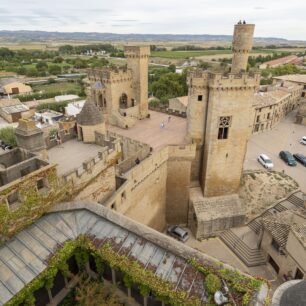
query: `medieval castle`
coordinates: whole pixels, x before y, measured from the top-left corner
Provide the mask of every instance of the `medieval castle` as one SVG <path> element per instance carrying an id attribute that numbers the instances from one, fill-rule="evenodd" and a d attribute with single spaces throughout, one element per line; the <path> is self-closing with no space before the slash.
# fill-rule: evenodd
<path id="1" fill-rule="evenodd" d="M 55 146 L 55 139 L 49 139 L 28 120 L 21 120 L 15 134 L 19 148 L 0 156 L 1 176 L 0 198 L 3 208 L 4 222 L 0 222 L 1 239 L 5 241 L 16 234 L 18 244 L 23 238 L 27 241 L 36 255 L 23 257 L 16 250 L 11 255 L 20 258 L 25 266 L 31 265 L 31 258 L 38 258 L 39 264 L 29 268 L 34 276 L 23 279 L 22 284 L 14 286 L 0 278 L 0 286 L 5 294 L 0 293 L 0 306 L 10 300 L 35 277 L 44 270 L 50 251 L 60 247 L 67 240 L 78 239 L 78 235 L 87 235 L 96 247 L 102 245 L 105 241 L 116 246 L 115 250 L 126 250 L 128 255 L 137 260 L 144 266 L 151 265 L 153 270 L 161 269 L 157 276 L 171 281 L 177 291 L 182 278 L 186 277 L 187 300 L 195 297 L 201 304 L 186 304 L 182 301 L 180 305 L 200 305 L 208 302 L 200 273 L 193 271 L 187 260 L 191 257 L 218 266 L 214 260 L 186 247 L 155 231 L 163 231 L 167 224 L 182 224 L 189 228 L 198 240 L 218 235 L 225 230 L 244 225 L 246 217 L 245 208 L 238 195 L 241 181 L 248 140 L 254 129 L 254 98 L 259 91 L 260 73 L 247 73 L 248 55 L 252 47 L 254 24 L 235 24 L 233 40 L 233 59 L 230 73 L 224 74 L 199 69 L 191 71 L 188 76 L 188 93 L 187 120 L 183 119 L 181 132 L 177 139 L 165 139 L 158 125 L 159 134 L 150 134 L 151 123 L 156 115 L 148 111 L 148 64 L 150 52 L 149 47 L 126 46 L 124 51 L 128 62 L 126 68 L 114 68 L 92 69 L 88 71 L 87 101 L 76 119 L 61 120 L 58 132 L 63 142 L 76 138 L 81 143 L 85 143 L 98 150 L 97 156 L 84 160 L 80 166 L 63 173 L 48 161 L 49 149 Z M 70 280 L 62 274 L 64 286 L 57 291 L 44 288 L 43 296 L 53 305 L 58 305 L 58 293 Z M 110 263 L 102 276 L 115 283 L 124 277 Z M 155 299 L 154 287 L 152 292 L 140 298 L 143 305 L 168 305 Z M 0 260 L 5 248 L 14 249 L 13 242 L 8 241 L 0 251 Z M 96 268 L 89 260 L 86 264 L 86 270 L 94 274 Z M 290 102 L 290 109 L 297 101 L 302 88 L 296 88 L 295 100 Z M 21 272 L 8 261 L 7 266 L 18 276 Z M 137 131 L 143 132 L 145 141 L 141 141 L 134 136 Z M 34 222 L 29 230 L 23 230 L 25 220 Z M 259 299 L 258 305 L 263 305 L 266 292 Z M 72 201 L 52 207 L 53 202 Z M 128 294 L 133 296 L 133 292 L 139 290 L 129 288 Z M 63 240 L 51 236 L 56 232 Z M 178 259 L 184 267 L 174 265 Z M 35 253 L 37 249 L 45 249 L 40 254 Z M 191 291 L 195 283 L 199 290 Z M 189 276 L 184 272 L 190 269 Z"/>

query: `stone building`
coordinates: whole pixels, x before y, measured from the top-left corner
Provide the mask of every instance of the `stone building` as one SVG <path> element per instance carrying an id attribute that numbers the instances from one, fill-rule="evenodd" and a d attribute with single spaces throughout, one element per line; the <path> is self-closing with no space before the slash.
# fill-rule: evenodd
<path id="1" fill-rule="evenodd" d="M 296 119 L 296 123 L 301 124 L 306 126 L 306 99 L 304 99 L 302 100 L 297 112 Z"/>
<path id="2" fill-rule="evenodd" d="M 231 73 L 227 75 L 200 70 L 192 71 L 188 76 L 189 98 L 187 113 L 187 139 L 198 146 L 192 174 L 192 179 L 200 182 L 200 187 L 196 187 L 190 194 L 190 204 L 189 221 L 197 238 L 204 238 L 230 227 L 241 225 L 244 221 L 244 210 L 237 195 L 241 179 L 243 163 L 246 151 L 247 142 L 250 135 L 250 126 L 252 110 L 252 98 L 259 88 L 260 77 L 259 73 L 250 74 L 245 72 L 247 68 L 248 53 L 252 46 L 252 37 L 255 25 L 245 24 L 237 24 L 234 31 L 233 44 L 233 61 Z M 231 209 L 226 209 L 228 204 Z"/>
<path id="3" fill-rule="evenodd" d="M 47 159 L 47 155 L 46 146 L 43 135 L 43 131 L 35 125 L 35 121 L 27 119 L 20 119 L 19 124 L 15 131 L 17 145 L 18 147 L 23 148 L 31 152 L 35 153 L 39 155 L 44 159 Z"/>
<path id="4" fill-rule="evenodd" d="M 95 132 L 105 133 L 105 123 L 103 119 L 102 114 L 99 109 L 89 97 L 83 107 L 81 111 L 77 116 L 76 123 L 77 121 L 77 131 L 78 139 L 86 143 L 95 142 Z"/>
<path id="5" fill-rule="evenodd" d="M 298 107 L 303 87 L 297 84 L 289 82 L 283 82 L 269 88 L 264 92 L 260 91 L 255 94 L 253 100 L 253 114 L 252 133 L 256 133 L 266 131 L 271 129 L 283 118 L 290 112 Z"/>
<path id="6" fill-rule="evenodd" d="M 181 96 L 183 97 L 178 97 L 170 99 L 169 100 L 168 112 L 171 113 L 179 115 L 186 116 L 187 110 L 188 100 L 188 96 Z"/>
<path id="7" fill-rule="evenodd" d="M 302 97 L 306 97 L 306 75 L 304 74 L 291 74 L 293 75 L 289 75 L 277 76 L 273 77 L 273 84 L 277 84 L 282 83 L 285 81 L 286 81 L 297 84 L 303 86 L 303 89 L 301 95 Z"/>
<path id="8" fill-rule="evenodd" d="M 10 123 L 14 122 L 18 122 L 19 119 L 26 117 L 31 115 L 31 114 L 28 107 L 22 103 L 21 103 L 19 99 L 0 99 L 0 116 L 8 122 Z"/>
<path id="9" fill-rule="evenodd" d="M 103 114 L 106 122 L 124 128 L 128 128 L 134 125 L 137 120 L 148 117 L 148 64 L 150 52 L 150 48 L 145 46 L 126 46 L 124 50 L 127 61 L 127 67 L 123 68 L 113 68 L 109 67 L 100 69 L 92 69 L 88 70 L 88 76 L 92 98 Z"/>
<path id="10" fill-rule="evenodd" d="M 261 235 L 260 247 L 263 251 L 266 257 L 267 262 L 271 265 L 279 276 L 285 281 L 292 279 L 306 279 L 306 212 L 303 208 L 295 210 L 288 210 L 280 212 L 275 212 L 275 215 L 264 217 L 261 220 L 263 228 Z"/>

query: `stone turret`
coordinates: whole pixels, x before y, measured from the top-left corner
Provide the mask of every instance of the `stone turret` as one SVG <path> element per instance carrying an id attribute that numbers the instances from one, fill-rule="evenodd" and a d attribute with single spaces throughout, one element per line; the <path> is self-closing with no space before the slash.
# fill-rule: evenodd
<path id="1" fill-rule="evenodd" d="M 148 65 L 150 53 L 150 46 L 125 46 L 124 51 L 125 55 L 127 59 L 127 64 L 128 68 L 132 70 L 133 79 L 132 84 L 133 88 L 135 92 L 135 100 L 136 98 L 135 105 L 139 104 L 139 111 L 140 119 L 147 117 L 148 113 Z"/>
<path id="2" fill-rule="evenodd" d="M 93 101 L 89 98 L 85 103 L 81 111 L 77 116 L 76 122 L 77 120 L 78 139 L 87 143 L 95 143 L 95 132 L 105 133 L 105 123 L 102 115 L 98 108 Z"/>
<path id="3" fill-rule="evenodd" d="M 255 26 L 254 24 L 239 23 L 235 25 L 234 30 L 232 47 L 233 53 L 231 72 L 234 73 L 238 73 L 242 71 L 246 71 L 248 62 L 249 53 L 252 48 L 253 42 L 253 37 Z"/>
<path id="4" fill-rule="evenodd" d="M 43 159 L 47 159 L 48 158 L 47 154 L 46 147 L 43 135 L 43 131 L 40 128 L 36 127 L 35 123 L 33 120 L 25 119 L 20 119 L 19 124 L 15 131 L 16 138 L 17 144 L 18 147 L 23 148 L 31 152 L 36 153 L 42 157 Z"/>

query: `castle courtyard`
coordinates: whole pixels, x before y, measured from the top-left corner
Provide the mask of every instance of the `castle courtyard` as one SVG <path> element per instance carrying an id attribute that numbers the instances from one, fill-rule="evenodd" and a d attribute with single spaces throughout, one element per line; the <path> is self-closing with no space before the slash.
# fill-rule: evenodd
<path id="1" fill-rule="evenodd" d="M 62 175 L 68 172 L 73 169 L 81 167 L 84 161 L 96 157 L 102 149 L 102 147 L 98 145 L 94 144 L 86 144 L 76 139 L 71 140 L 59 145 L 48 150 L 48 154 L 50 162 L 58 165 L 57 169 L 58 175 Z"/>
<path id="2" fill-rule="evenodd" d="M 271 158 L 275 168 L 273 170 L 281 172 L 283 171 L 297 181 L 302 191 L 306 192 L 306 168 L 299 163 L 294 167 L 287 166 L 284 161 L 279 158 L 279 152 L 283 150 L 289 150 L 292 154 L 299 153 L 306 155 L 306 146 L 299 143 L 301 137 L 306 135 L 306 126 L 295 124 L 296 111 L 293 111 L 286 117 L 272 130 L 256 135 L 252 135 L 249 141 L 244 165 L 244 169 L 260 170 L 264 169 L 261 164 L 257 160 L 258 155 L 264 153 Z"/>
<path id="3" fill-rule="evenodd" d="M 175 145 L 186 144 L 185 138 L 187 126 L 187 119 L 175 116 L 170 116 L 170 120 L 168 119 L 170 115 L 162 113 L 153 111 L 149 111 L 151 117 L 139 121 L 132 127 L 128 129 L 123 129 L 115 126 L 109 125 L 107 127 L 108 130 L 119 134 L 139 141 L 145 143 L 149 145 L 156 151 L 168 145 Z M 163 122 L 164 127 L 160 127 Z"/>

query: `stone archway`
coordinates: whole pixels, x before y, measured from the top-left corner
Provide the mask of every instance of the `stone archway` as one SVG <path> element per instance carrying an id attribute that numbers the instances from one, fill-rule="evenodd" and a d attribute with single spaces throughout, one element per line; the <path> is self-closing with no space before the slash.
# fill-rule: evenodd
<path id="1" fill-rule="evenodd" d="M 124 93 L 120 96 L 119 101 L 119 108 L 124 109 L 128 107 L 128 98 L 126 94 Z"/>

